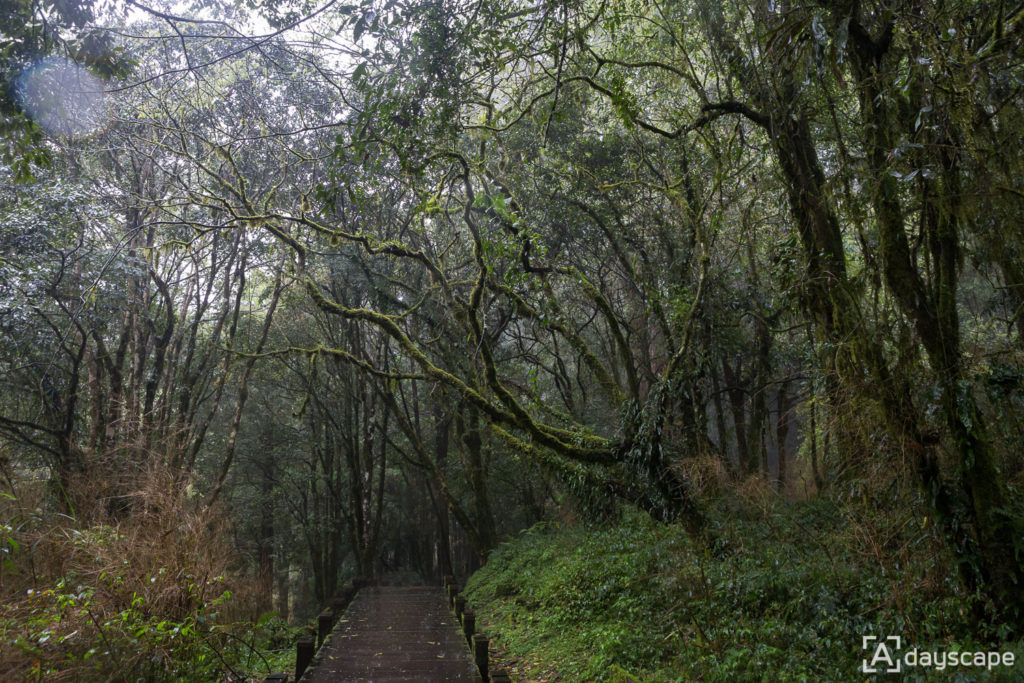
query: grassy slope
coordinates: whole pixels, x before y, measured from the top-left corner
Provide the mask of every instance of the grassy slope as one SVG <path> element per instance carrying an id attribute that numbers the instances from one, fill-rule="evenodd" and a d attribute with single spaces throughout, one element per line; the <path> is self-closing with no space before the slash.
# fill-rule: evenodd
<path id="1" fill-rule="evenodd" d="M 726 549 L 718 558 L 695 548 L 679 527 L 659 525 L 640 515 L 626 515 L 617 525 L 596 527 L 541 525 L 498 548 L 486 566 L 469 580 L 466 592 L 484 627 L 505 650 L 519 680 L 644 681 L 861 680 L 862 634 L 901 635 L 905 643 L 929 650 L 1012 649 L 1024 661 L 1024 640 L 995 647 L 978 643 L 980 638 L 1000 639 L 1000 625 L 969 626 L 970 598 L 957 590 L 946 560 L 927 527 L 911 516 L 873 508 L 866 514 L 820 500 L 781 507 L 760 519 L 720 510 L 718 518 L 731 520 L 720 532 Z M 943 674 L 942 680 L 989 680 L 970 668 L 956 675 Z M 1024 680 L 1024 663 L 1019 665 L 993 680 Z"/>

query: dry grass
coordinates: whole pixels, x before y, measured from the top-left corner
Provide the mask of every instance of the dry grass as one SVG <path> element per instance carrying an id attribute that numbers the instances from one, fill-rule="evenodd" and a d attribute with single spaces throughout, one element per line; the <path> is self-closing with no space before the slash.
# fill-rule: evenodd
<path id="1" fill-rule="evenodd" d="M 118 506 L 110 506 L 109 479 L 98 495 L 88 496 L 83 482 L 78 482 L 79 519 L 89 519 L 88 526 L 65 515 L 44 512 L 40 487 L 25 486 L 0 506 L 0 528 L 7 528 L 7 558 L 0 581 L 0 658 L 9 677 L 37 680 L 130 680 L 172 667 L 174 658 L 211 635 L 215 624 L 254 616 L 232 605 L 253 604 L 249 600 L 227 599 L 232 593 L 249 593 L 249 586 L 231 571 L 232 558 L 223 525 L 214 512 L 199 509 L 183 496 L 168 472 L 156 467 L 120 484 Z"/>
<path id="2" fill-rule="evenodd" d="M 755 474 L 747 477 L 733 486 L 732 493 L 733 497 L 740 506 L 756 513 L 756 516 L 763 520 L 768 519 L 781 496 L 774 480 L 760 474 Z"/>
<path id="3" fill-rule="evenodd" d="M 688 481 L 696 493 L 702 496 L 712 498 L 720 496 L 728 485 L 729 477 L 720 455 L 714 454 L 701 454 L 679 460 L 673 464 L 673 468 L 679 473 L 684 481 Z"/>

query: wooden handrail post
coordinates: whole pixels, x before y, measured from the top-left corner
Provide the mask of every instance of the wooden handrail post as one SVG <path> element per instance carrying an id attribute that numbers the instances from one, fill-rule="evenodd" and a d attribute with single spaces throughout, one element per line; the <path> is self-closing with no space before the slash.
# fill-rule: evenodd
<path id="1" fill-rule="evenodd" d="M 332 620 L 333 616 L 331 610 L 326 610 L 318 615 L 317 649 L 322 646 L 330 632 L 333 624 Z"/>
<path id="2" fill-rule="evenodd" d="M 489 640 L 485 635 L 478 634 L 473 636 L 475 661 L 483 681 L 487 682 L 489 680 L 488 673 L 488 662 L 489 654 L 488 650 Z"/>
<path id="3" fill-rule="evenodd" d="M 454 610 L 455 606 L 456 597 L 460 591 L 460 587 L 456 584 L 450 584 L 449 587 L 449 608 Z"/>
<path id="4" fill-rule="evenodd" d="M 315 652 L 315 643 L 313 638 L 307 637 L 299 640 L 296 647 L 296 682 L 300 679 L 308 667 L 312 660 Z"/>
<path id="5" fill-rule="evenodd" d="M 352 599 L 352 591 L 348 588 L 344 588 L 340 594 L 334 595 L 328 603 L 333 614 L 333 622 L 337 622 L 341 615 L 345 610 Z"/>
<path id="6" fill-rule="evenodd" d="M 455 614 L 457 619 L 461 621 L 463 613 L 464 613 L 466 604 L 466 598 L 461 594 L 455 597 Z"/>
<path id="7" fill-rule="evenodd" d="M 467 608 L 463 613 L 463 631 L 467 640 L 467 644 L 471 647 L 473 646 L 473 637 L 475 634 L 475 612 Z"/>

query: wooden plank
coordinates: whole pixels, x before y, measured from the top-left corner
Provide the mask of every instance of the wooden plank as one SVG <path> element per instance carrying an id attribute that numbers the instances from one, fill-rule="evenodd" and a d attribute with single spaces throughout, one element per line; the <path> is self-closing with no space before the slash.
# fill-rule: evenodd
<path id="1" fill-rule="evenodd" d="M 367 587 L 362 589 L 334 628 L 312 667 L 302 679 L 302 683 L 325 683 L 367 681 L 378 683 L 462 681 L 469 683 L 483 683 L 461 628 L 449 610 L 442 589 L 426 587 Z"/>

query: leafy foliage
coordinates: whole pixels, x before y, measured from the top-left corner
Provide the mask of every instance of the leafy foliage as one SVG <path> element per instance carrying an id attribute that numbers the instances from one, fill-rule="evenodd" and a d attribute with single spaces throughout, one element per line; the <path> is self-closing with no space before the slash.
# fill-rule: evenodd
<path id="1" fill-rule="evenodd" d="M 821 500 L 804 503 L 775 503 L 768 522 L 752 507 L 732 504 L 733 519 L 721 531 L 729 551 L 717 558 L 704 553 L 675 525 L 657 525 L 646 517 L 627 513 L 618 524 L 588 527 L 538 524 L 500 547 L 467 584 L 468 599 L 499 646 L 507 663 L 526 680 L 543 680 L 549 675 L 575 680 L 687 681 L 781 680 L 786 681 L 846 681 L 860 675 L 862 635 L 897 634 L 923 650 L 1000 650 L 1021 653 L 1024 642 L 1001 640 L 1002 625 L 991 622 L 983 632 L 966 626 L 965 616 L 976 607 L 976 597 L 959 589 L 932 534 L 907 520 L 899 534 L 872 537 L 898 511 L 839 505 Z M 1021 664 L 1016 669 L 978 676 L 970 670 L 967 680 L 1016 680 Z"/>
<path id="2" fill-rule="evenodd" d="M 295 631 L 270 614 L 251 622 L 251 611 L 245 604 L 252 589 L 230 571 L 228 558 L 219 553 L 209 521 L 179 508 L 163 493 L 138 491 L 136 500 L 149 506 L 149 513 L 134 516 L 131 522 L 75 528 L 67 518 L 34 511 L 13 497 L 2 506 L 3 532 L 3 606 L 0 610 L 0 657 L 5 663 L 5 675 L 44 680 L 69 674 L 82 681 L 221 680 L 287 668 Z M 31 500 L 30 488 L 22 494 Z"/>

